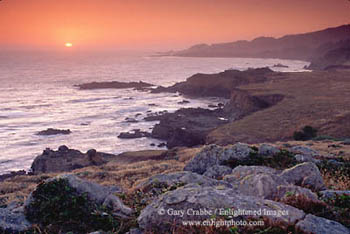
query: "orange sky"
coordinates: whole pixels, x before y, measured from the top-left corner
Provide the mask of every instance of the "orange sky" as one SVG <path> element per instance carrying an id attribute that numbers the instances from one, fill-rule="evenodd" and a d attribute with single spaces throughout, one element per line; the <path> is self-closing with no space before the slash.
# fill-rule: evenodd
<path id="1" fill-rule="evenodd" d="M 74 47 L 96 49 L 128 49 L 132 48 L 141 49 L 179 49 L 198 43 L 211 43 L 232 41 L 242 39 L 251 39 L 258 36 L 281 36 L 285 34 L 305 32 L 350 23 L 350 2 L 346 0 L 1 0 L 0 5 L 0 48 L 63 48 L 66 42 L 72 42 Z"/>

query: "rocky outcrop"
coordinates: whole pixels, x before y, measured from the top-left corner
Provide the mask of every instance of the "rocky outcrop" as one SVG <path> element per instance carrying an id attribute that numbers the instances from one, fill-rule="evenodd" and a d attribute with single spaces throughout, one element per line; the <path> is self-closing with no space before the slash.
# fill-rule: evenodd
<path id="1" fill-rule="evenodd" d="M 118 136 L 118 138 L 125 139 L 132 139 L 146 137 L 150 137 L 151 135 L 152 134 L 144 131 L 139 130 L 141 129 L 136 129 L 131 132 L 121 132 Z"/>
<path id="2" fill-rule="evenodd" d="M 37 133 L 37 135 L 42 135 L 46 136 L 51 135 L 58 135 L 60 134 L 67 135 L 71 133 L 70 129 L 64 130 L 49 128 L 46 130 L 44 130 Z"/>
<path id="3" fill-rule="evenodd" d="M 254 112 L 265 109 L 274 105 L 283 100 L 284 96 L 279 94 L 278 94 L 255 96 L 250 95 L 247 91 L 243 91 L 238 89 L 232 91 L 230 100 L 224 107 L 224 111 L 227 115 L 236 120 L 241 118 Z"/>
<path id="4" fill-rule="evenodd" d="M 88 83 L 77 85 L 78 88 L 83 90 L 86 89 L 119 89 L 134 88 L 138 90 L 143 90 L 144 88 L 148 88 L 154 85 L 140 81 L 138 82 L 125 82 L 114 81 L 110 82 L 96 82 Z"/>
<path id="5" fill-rule="evenodd" d="M 225 162 L 232 161 L 241 161 L 247 159 L 253 151 L 249 145 L 239 143 L 229 147 L 225 148 L 214 145 L 210 145 L 203 148 L 200 153 L 199 153 L 185 166 L 184 170 L 194 172 L 199 174 L 203 174 L 210 168 L 217 165 L 224 165 Z"/>
<path id="6" fill-rule="evenodd" d="M 185 95 L 196 97 L 219 97 L 230 98 L 233 90 L 240 85 L 244 85 L 252 83 L 259 83 L 264 82 L 268 80 L 268 76 L 274 72 L 268 68 L 259 68 L 257 69 L 249 69 L 245 71 L 231 70 L 227 70 L 223 72 L 215 74 L 196 74 L 187 79 L 185 82 L 176 83 L 176 84 L 168 88 L 162 87 L 152 90 L 153 93 L 168 92 L 174 93 L 178 92 Z"/>
<path id="7" fill-rule="evenodd" d="M 98 152 L 93 149 L 83 153 L 77 150 L 70 149 L 66 146 L 60 146 L 57 151 L 49 149 L 45 149 L 42 154 L 36 157 L 33 162 L 31 167 L 31 171 L 35 174 L 46 173 L 58 172 L 71 171 L 79 168 L 96 165 L 101 165 L 105 163 L 115 156 L 115 155 Z"/>
<path id="8" fill-rule="evenodd" d="M 155 125 L 152 131 L 152 137 L 158 139 L 167 141 L 167 147 L 172 148 L 178 146 L 185 146 L 189 147 L 197 145 L 204 144 L 205 139 L 208 133 L 213 129 L 228 122 L 222 110 L 217 109 L 215 110 L 210 110 L 199 108 L 189 108 L 187 109 L 181 109 L 173 113 L 166 113 L 162 115 L 158 116 L 154 116 L 148 120 L 154 121 L 155 120 L 160 120 L 160 123 Z"/>

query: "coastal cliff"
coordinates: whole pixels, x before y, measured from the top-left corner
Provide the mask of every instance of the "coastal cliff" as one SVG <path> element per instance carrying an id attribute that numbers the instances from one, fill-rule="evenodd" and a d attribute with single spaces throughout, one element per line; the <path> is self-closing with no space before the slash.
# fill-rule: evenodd
<path id="1" fill-rule="evenodd" d="M 313 57 L 317 57 L 322 49 L 330 44 L 345 40 L 350 39 L 350 24 L 337 27 L 303 34 L 287 35 L 280 38 L 264 37 L 260 37 L 250 41 L 240 41 L 208 45 L 204 44 L 195 45 L 188 49 L 171 53 L 168 55 L 176 56 L 199 57 L 234 57 L 257 58 L 270 58 L 291 59 L 311 61 Z"/>

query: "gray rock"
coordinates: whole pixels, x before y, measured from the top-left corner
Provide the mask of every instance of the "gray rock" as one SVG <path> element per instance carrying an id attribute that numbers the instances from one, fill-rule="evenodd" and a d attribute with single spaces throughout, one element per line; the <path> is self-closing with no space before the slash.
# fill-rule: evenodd
<path id="1" fill-rule="evenodd" d="M 231 160 L 244 160 L 248 158 L 253 151 L 249 145 L 247 144 L 241 143 L 237 143 L 232 146 L 233 147 L 225 148 L 224 148 L 223 152 L 220 158 L 220 163 Z"/>
<path id="2" fill-rule="evenodd" d="M 235 182 L 233 181 L 238 181 L 249 175 L 264 174 L 276 174 L 279 172 L 278 171 L 272 168 L 263 166 L 236 166 L 232 171 L 232 173 L 224 177 L 224 180 L 230 183 Z"/>
<path id="3" fill-rule="evenodd" d="M 178 172 L 167 174 L 159 174 L 151 177 L 144 182 L 138 185 L 137 188 L 145 192 L 152 190 L 158 193 L 163 193 L 161 191 L 164 187 L 168 188 L 169 187 L 179 187 L 183 186 L 187 184 L 197 184 L 201 186 L 218 186 L 220 185 L 226 187 L 233 187 L 228 183 L 209 178 L 199 174 L 185 171 Z"/>
<path id="4" fill-rule="evenodd" d="M 297 161 L 302 163 L 305 162 L 319 163 L 320 161 L 321 160 L 314 159 L 312 156 L 300 154 L 299 154 L 295 155 L 296 162 Z"/>
<path id="5" fill-rule="evenodd" d="M 232 180 L 232 177 L 227 178 L 223 179 L 227 182 L 231 182 L 233 188 L 237 190 L 240 194 L 248 196 L 253 196 L 265 199 L 273 199 L 277 191 L 278 186 L 283 185 L 288 185 L 288 183 L 277 175 L 271 174 L 258 173 L 254 174 L 248 175 L 239 180 Z"/>
<path id="6" fill-rule="evenodd" d="M 203 174 L 209 168 L 216 165 L 219 165 L 220 161 L 220 155 L 221 155 L 223 151 L 222 147 L 220 147 L 216 145 L 210 145 L 206 146 L 197 154 L 195 156 L 184 168 L 185 171 L 189 171 L 194 172 L 199 174 Z"/>
<path id="7" fill-rule="evenodd" d="M 308 147 L 302 146 L 293 146 L 290 150 L 292 153 L 304 155 L 309 156 L 315 156 L 319 155 L 319 152 Z"/>
<path id="8" fill-rule="evenodd" d="M 326 200 L 330 200 L 334 199 L 338 196 L 340 196 L 345 195 L 350 196 L 350 190 L 325 190 L 320 192 L 321 198 L 321 199 Z"/>
<path id="9" fill-rule="evenodd" d="M 315 164 L 310 162 L 308 162 L 306 163 L 299 164 L 291 168 L 287 169 L 286 169 L 280 174 L 283 179 L 292 184 L 304 187 L 309 188 L 313 191 L 318 191 L 326 189 L 323 179 L 319 170 Z"/>
<path id="10" fill-rule="evenodd" d="M 232 170 L 230 167 L 224 166 L 216 165 L 211 167 L 202 175 L 209 177 L 209 178 L 218 179 L 224 177 L 226 175 L 231 174 Z"/>
<path id="11" fill-rule="evenodd" d="M 318 198 L 317 194 L 313 193 L 310 189 L 299 187 L 301 186 L 289 185 L 281 185 L 277 187 L 277 191 L 274 196 L 278 201 L 285 202 L 290 196 L 295 197 L 302 196 L 308 200 L 309 202 L 316 203 L 321 203 L 321 202 Z"/>
<path id="12" fill-rule="evenodd" d="M 341 143 L 344 145 L 350 145 L 350 139 L 346 139 Z"/>
<path id="13" fill-rule="evenodd" d="M 132 209 L 124 205 L 120 199 L 111 193 L 116 190 L 115 187 L 111 188 L 111 187 L 102 186 L 98 184 L 83 180 L 71 174 L 63 174 L 65 175 L 58 176 L 54 178 L 51 178 L 45 181 L 45 183 L 49 183 L 60 179 L 64 179 L 68 181 L 69 186 L 75 189 L 80 194 L 85 194 L 88 198 L 88 199 L 101 205 L 109 206 L 117 214 L 121 214 L 118 216 L 123 217 L 128 216 L 133 213 Z M 29 209 L 30 205 L 33 201 L 32 193 L 28 198 L 25 203 L 25 209 Z"/>
<path id="14" fill-rule="evenodd" d="M 5 208 L 0 208 L 0 232 L 11 233 L 23 232 L 29 230 L 32 226 L 30 222 L 25 218 L 23 207 L 21 207 L 16 203 L 15 205 L 14 203 L 9 206 Z"/>
<path id="15" fill-rule="evenodd" d="M 296 225 L 296 230 L 301 233 L 323 234 L 329 233 L 336 234 L 346 234 L 350 233 L 348 229 L 346 227 L 339 223 L 334 221 L 308 214 L 303 220 L 299 221 Z"/>
<path id="16" fill-rule="evenodd" d="M 272 145 L 266 144 L 262 144 L 259 148 L 259 152 L 258 150 L 259 155 L 266 156 L 272 156 L 277 154 L 280 153 L 280 150 L 276 147 Z"/>
<path id="17" fill-rule="evenodd" d="M 224 216 L 227 209 L 244 210 L 252 212 L 250 215 L 245 216 L 235 217 L 237 219 L 246 219 L 254 217 L 260 218 L 259 210 L 269 223 L 284 226 L 294 225 L 297 221 L 302 219 L 305 215 L 303 211 L 287 205 L 269 200 L 265 200 L 254 197 L 237 194 L 235 190 L 224 188 L 220 189 L 212 187 L 204 187 L 196 185 L 188 185 L 184 187 L 164 194 L 145 208 L 142 211 L 138 218 L 138 222 L 141 229 L 145 231 L 150 231 L 155 227 L 162 232 L 166 232 L 173 225 L 181 225 L 182 221 L 193 220 L 206 220 L 213 217 Z M 264 211 L 272 212 L 276 215 L 264 215 Z M 184 212 L 183 215 L 174 215 L 174 211 Z M 192 215 L 194 210 L 202 213 L 200 215 Z M 285 213 L 278 215 L 276 214 L 282 211 Z M 256 212 L 254 216 L 254 211 Z"/>
<path id="18" fill-rule="evenodd" d="M 233 160 L 234 161 L 238 161 L 247 159 L 253 151 L 248 144 L 239 143 L 227 148 L 223 148 L 216 145 L 211 145 L 207 146 L 200 152 L 185 166 L 184 171 L 191 171 L 200 174 L 206 173 L 206 170 L 213 166 L 218 165 L 223 165 L 225 162 Z"/>

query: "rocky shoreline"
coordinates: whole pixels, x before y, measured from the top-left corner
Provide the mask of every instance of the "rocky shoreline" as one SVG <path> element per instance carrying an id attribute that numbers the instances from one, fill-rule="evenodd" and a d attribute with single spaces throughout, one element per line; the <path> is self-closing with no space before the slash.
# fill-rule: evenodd
<path id="1" fill-rule="evenodd" d="M 21 171 L 0 176 L 0 231 L 7 233 L 31 232 L 37 228 L 48 233 L 87 233 L 91 232 L 144 233 L 193 233 L 197 230 L 202 233 L 254 233 L 258 231 L 268 233 L 350 233 L 350 147 L 347 140 L 339 140 L 349 137 L 348 114 L 338 110 L 348 110 L 349 73 L 345 71 L 338 72 L 284 73 L 274 72 L 267 68 L 242 71 L 231 70 L 211 75 L 197 74 L 185 81 L 166 88 L 155 88 L 150 92 L 177 92 L 186 97 L 222 97 L 227 99 L 226 103 L 211 109 L 195 108 L 183 108 L 172 113 L 163 112 L 145 117 L 143 121 L 159 121 L 149 133 L 137 129 L 133 132 L 119 134 L 120 138 L 150 137 L 166 141 L 168 150 L 156 150 L 128 152 L 117 155 L 108 154 L 91 149 L 84 153 L 62 145 L 57 150 L 47 149 L 33 161 L 30 174 Z M 291 142 L 294 132 L 311 123 L 317 131 L 320 142 L 315 136 L 311 141 Z M 260 225 L 219 225 L 229 221 L 233 223 L 255 222 Z M 331 89 L 327 86 L 330 80 L 339 84 Z M 212 220 L 216 225 L 201 225 Z M 250 211 L 246 214 L 233 213 L 239 211 Z M 316 94 L 310 93 L 310 84 Z M 125 121 L 136 122 L 130 118 Z"/>

